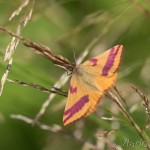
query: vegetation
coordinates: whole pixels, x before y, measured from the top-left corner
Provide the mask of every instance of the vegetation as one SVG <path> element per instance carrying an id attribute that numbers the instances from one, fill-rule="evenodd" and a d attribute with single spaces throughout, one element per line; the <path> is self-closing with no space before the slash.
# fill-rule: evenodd
<path id="1" fill-rule="evenodd" d="M 28 0 L 8 1 L 2 0 L 0 3 L 0 53 L 1 57 L 0 62 L 1 89 L 0 106 L 0 150 L 12 149 L 17 150 L 25 150 L 29 149 L 38 150 L 68 150 L 72 149 L 93 150 L 150 150 L 150 109 L 149 92 L 150 78 L 149 74 L 150 70 L 150 54 L 149 50 L 150 44 L 150 4 L 149 0 L 67 0 L 43 0 L 45 1 Z M 123 61 L 120 68 L 117 81 L 114 87 L 108 91 L 99 106 L 94 113 L 71 125 L 64 127 L 62 120 L 66 99 L 65 95 L 68 90 L 69 80 L 70 76 L 61 68 L 54 65 L 55 61 L 49 60 L 44 55 L 43 50 L 51 50 L 51 56 L 58 53 L 62 59 L 74 63 L 74 52 L 76 58 L 80 63 L 93 56 L 98 55 L 104 51 L 118 44 L 123 44 L 124 48 Z M 36 55 L 37 47 L 42 50 L 39 52 L 42 55 Z M 58 89 L 51 89 L 56 86 Z M 46 90 L 50 89 L 53 91 Z M 54 92 L 55 94 L 49 93 Z"/>

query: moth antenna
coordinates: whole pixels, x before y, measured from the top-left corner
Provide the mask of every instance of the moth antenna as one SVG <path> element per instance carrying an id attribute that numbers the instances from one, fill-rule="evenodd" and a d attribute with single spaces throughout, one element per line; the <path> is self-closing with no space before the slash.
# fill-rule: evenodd
<path id="1" fill-rule="evenodd" d="M 57 66 L 64 69 L 64 70 L 69 71 L 63 66 L 58 64 L 54 64 Z"/>
<path id="2" fill-rule="evenodd" d="M 77 59 L 76 58 L 75 51 L 73 49 L 73 53 L 75 64 L 76 66 Z"/>

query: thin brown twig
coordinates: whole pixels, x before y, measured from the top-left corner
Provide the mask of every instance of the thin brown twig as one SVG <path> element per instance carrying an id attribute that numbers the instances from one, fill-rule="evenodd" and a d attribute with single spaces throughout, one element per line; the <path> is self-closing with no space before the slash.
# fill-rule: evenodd
<path id="1" fill-rule="evenodd" d="M 109 146 L 111 150 L 121 150 L 122 148 L 118 145 L 114 143 L 112 142 L 114 141 L 112 141 L 107 137 L 114 132 L 116 131 L 114 130 L 110 130 L 112 131 L 105 131 L 102 133 L 96 135 L 96 137 L 102 139 L 108 146 L 108 148 Z"/>
<path id="2" fill-rule="evenodd" d="M 126 101 L 123 96 L 121 92 L 115 84 L 113 87 L 116 92 L 123 102 L 128 109 L 128 107 Z"/>
<path id="3" fill-rule="evenodd" d="M 140 96 L 143 101 L 143 106 L 145 107 L 146 111 L 146 112 L 148 115 L 147 119 L 145 123 L 145 128 L 148 129 L 150 128 L 150 102 L 148 98 L 144 93 L 143 95 L 143 92 L 135 86 L 134 85 L 130 86 L 133 88 L 131 89 L 134 89 L 136 93 Z"/>
<path id="4" fill-rule="evenodd" d="M 136 86 L 132 85 L 131 84 L 132 89 L 134 89 L 136 93 L 140 96 L 143 101 L 143 106 L 145 107 L 146 111 L 146 112 L 149 116 L 150 118 L 150 103 L 148 97 L 139 90 Z"/>
<path id="5" fill-rule="evenodd" d="M 11 36 L 15 37 L 21 40 L 25 46 L 29 47 L 38 54 L 42 55 L 47 58 L 60 67 L 61 67 L 69 71 L 72 71 L 75 66 L 64 57 L 60 55 L 56 54 L 48 47 L 44 45 L 33 42 L 21 36 L 16 34 L 10 30 L 5 28 L 4 27 L 0 25 L 0 30 L 1 30 L 7 33 Z"/>
<path id="6" fill-rule="evenodd" d="M 118 99 L 117 96 L 116 96 L 109 90 L 107 93 L 108 97 L 115 102 L 120 109 L 123 114 L 128 120 L 130 123 L 135 129 L 141 138 L 147 143 L 148 143 L 149 139 L 147 135 L 146 136 L 145 132 L 140 129 L 140 128 L 133 119 L 130 115 L 126 110 Z M 148 144 L 146 144 L 148 150 L 150 150 L 150 148 Z"/>
<path id="7" fill-rule="evenodd" d="M 56 95 L 57 94 L 51 93 L 44 103 L 42 105 L 40 109 L 36 115 L 35 118 L 35 122 L 39 120 L 40 120 L 41 117 L 45 112 L 47 108 L 52 101 L 53 99 Z M 60 78 L 53 86 L 53 87 L 60 88 L 68 81 L 69 77 L 65 75 L 67 74 L 65 72 Z"/>
<path id="8" fill-rule="evenodd" d="M 23 41 L 30 41 L 21 36 L 16 34 L 10 30 L 8 29 L 7 29 L 1 25 L 0 26 L 0 30 L 1 30 L 7 33 L 11 36 L 15 37 Z"/>
<path id="9" fill-rule="evenodd" d="M 52 86 L 51 90 L 46 88 L 42 86 L 31 83 L 27 83 L 19 80 L 14 80 L 8 79 L 6 80 L 10 83 L 16 83 L 21 85 L 24 86 L 32 87 L 45 93 L 50 93 L 48 94 L 53 93 L 54 93 L 67 97 L 67 92 L 64 91 L 60 89 L 53 87 Z"/>
<path id="10" fill-rule="evenodd" d="M 50 60 L 55 64 L 58 66 L 63 68 L 67 70 L 68 71 L 72 72 L 75 66 L 76 65 L 71 64 L 71 62 L 69 62 L 69 60 L 62 56 L 54 53 L 50 48 L 41 44 L 38 44 L 34 42 L 25 41 L 23 44 L 28 47 L 32 48 L 32 50 L 36 52 L 38 54 L 42 55 Z"/>

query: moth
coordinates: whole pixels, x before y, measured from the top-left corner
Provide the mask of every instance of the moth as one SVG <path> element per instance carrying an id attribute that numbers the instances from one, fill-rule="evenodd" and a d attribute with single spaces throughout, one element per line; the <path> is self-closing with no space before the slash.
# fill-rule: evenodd
<path id="1" fill-rule="evenodd" d="M 123 50 L 123 45 L 118 45 L 111 48 L 100 55 L 89 59 L 83 63 L 76 66 L 75 66 L 73 70 L 69 88 L 68 96 L 67 101 L 65 108 L 63 120 L 65 126 L 70 124 L 88 115 L 94 111 L 102 98 L 106 91 L 113 86 L 117 77 L 117 72 L 120 66 Z"/>

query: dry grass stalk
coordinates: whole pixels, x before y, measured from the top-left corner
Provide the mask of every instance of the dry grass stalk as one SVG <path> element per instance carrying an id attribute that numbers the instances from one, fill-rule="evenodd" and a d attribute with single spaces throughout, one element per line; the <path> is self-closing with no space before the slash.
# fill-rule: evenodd
<path id="1" fill-rule="evenodd" d="M 136 86 L 132 85 L 131 87 L 135 90 L 136 93 L 140 96 L 143 101 L 143 106 L 145 107 L 146 111 L 146 112 L 149 116 L 150 118 L 150 103 L 148 97 L 139 90 Z"/>
<path id="2" fill-rule="evenodd" d="M 133 128 L 134 126 L 134 128 L 137 132 L 141 138 L 141 139 L 145 141 L 146 143 L 148 143 L 149 139 L 149 138 L 145 133 L 145 132 L 141 130 L 139 126 L 138 126 L 134 120 L 127 111 L 119 100 L 117 96 L 112 93 L 110 89 L 109 91 L 106 92 L 108 93 L 106 93 L 109 98 L 115 102 L 120 109 L 123 114 L 127 119 L 132 126 Z M 148 144 L 147 144 L 146 144 L 148 150 L 150 150 L 150 148 Z"/>
<path id="3" fill-rule="evenodd" d="M 10 70 L 12 65 L 12 60 L 13 62 L 12 58 L 11 58 L 8 63 L 7 67 L 1 79 L 0 90 L 0 96 L 1 96 L 4 86 L 5 82 L 6 82 L 9 71 Z"/>
<path id="4" fill-rule="evenodd" d="M 118 88 L 118 87 L 114 85 L 113 87 L 115 91 L 119 96 L 125 105 L 127 109 L 128 107 L 126 101 L 123 96 L 121 92 Z"/>
<path id="5" fill-rule="evenodd" d="M 8 60 L 8 64 L 6 70 L 3 75 L 1 80 L 0 89 L 0 95 L 1 95 L 3 91 L 4 85 L 7 79 L 7 77 L 11 68 L 13 61 L 13 55 L 14 51 L 17 47 L 19 43 L 19 38 L 15 37 L 13 37 L 9 45 L 7 46 L 5 54 L 4 60 Z M 30 19 L 32 14 L 33 7 L 35 2 L 35 0 L 33 0 L 30 8 L 26 13 L 19 24 L 16 31 L 16 35 L 18 35 L 18 37 L 21 33 L 22 28 L 25 26 Z M 18 12 L 20 11 L 15 11 Z"/>
<path id="6" fill-rule="evenodd" d="M 31 18 L 34 5 L 35 1 L 36 0 L 32 0 L 32 3 L 30 7 L 25 14 L 21 20 L 18 26 L 17 25 L 16 35 L 18 35 L 18 37 L 21 33 L 22 28 L 25 27 L 28 22 Z M 14 51 L 16 48 L 19 42 L 19 39 L 15 37 L 13 37 L 11 42 L 7 47 L 5 55 L 5 59 L 3 60 L 9 60 L 12 56 L 14 52 Z"/>
<path id="7" fill-rule="evenodd" d="M 36 53 L 41 55 L 52 61 L 54 64 L 68 71 L 72 72 L 75 66 L 73 63 L 72 65 L 70 61 L 69 63 L 69 60 L 62 56 L 54 53 L 49 47 L 39 44 L 29 41 L 24 41 L 24 45 L 28 47 L 32 48 L 32 50 L 36 52 Z"/>
<path id="8" fill-rule="evenodd" d="M 27 83 L 22 81 L 16 80 L 12 80 L 8 79 L 6 80 L 10 83 L 16 83 L 21 85 L 24 86 L 32 87 L 36 89 L 45 93 L 50 93 L 48 94 L 53 93 L 55 93 L 66 97 L 67 96 L 67 92 L 64 91 L 54 87 L 51 88 L 51 90 L 48 89 L 39 85 L 38 85 L 31 83 Z"/>
<path id="9" fill-rule="evenodd" d="M 78 138 L 71 132 L 61 126 L 57 124 L 54 124 L 51 126 L 44 124 L 39 121 L 34 122 L 36 121 L 35 120 L 25 116 L 16 114 L 12 114 L 10 117 L 14 119 L 16 119 L 24 122 L 31 125 L 35 125 L 42 129 L 43 130 L 49 131 L 54 133 L 58 133 L 58 132 L 68 136 L 71 138 L 75 139 L 73 140 L 79 141 L 83 143 L 87 143 L 93 147 L 95 147 L 95 145 L 93 145 L 93 144 L 86 141 L 85 139 L 81 138 L 80 139 Z"/>
<path id="10" fill-rule="evenodd" d="M 42 55 L 53 62 L 55 64 L 60 67 L 64 68 L 65 70 L 72 71 L 74 67 L 74 64 L 72 64 L 64 57 L 60 55 L 54 53 L 49 47 L 33 42 L 19 35 L 17 35 L 13 32 L 7 29 L 2 26 L 0 26 L 0 30 L 1 30 L 7 33 L 12 36 L 13 36 L 18 39 L 24 42 L 23 43 L 23 44 L 28 47 L 29 47 L 38 54 Z"/>
<path id="11" fill-rule="evenodd" d="M 13 19 L 15 16 L 19 15 L 23 8 L 28 5 L 28 4 L 30 0 L 24 0 L 20 6 L 19 5 L 18 9 L 15 10 L 11 15 L 9 19 L 9 21 Z"/>
<path id="12" fill-rule="evenodd" d="M 44 103 L 42 105 L 40 109 L 36 115 L 35 117 L 35 121 L 38 121 L 45 112 L 48 107 L 52 101 L 53 99 L 54 97 L 55 99 L 56 94 L 52 93 L 51 93 Z M 64 85 L 65 85 L 69 78 L 70 77 L 65 75 L 67 74 L 65 72 L 60 78 L 53 86 L 53 87 L 60 88 Z"/>
<path id="13" fill-rule="evenodd" d="M 41 128 L 41 129 L 46 130 L 53 132 L 58 132 L 62 130 L 63 128 L 61 126 L 54 124 L 53 126 L 49 126 L 41 123 L 40 122 L 36 122 L 36 125 Z M 27 117 L 22 115 L 17 115 L 13 114 L 12 113 L 11 118 L 15 119 L 20 120 L 27 123 L 28 124 L 35 125 L 35 123 L 33 119 Z"/>
<path id="14" fill-rule="evenodd" d="M 122 150 L 122 148 L 118 145 L 114 143 L 112 142 L 114 141 L 112 141 L 108 138 L 110 134 L 114 133 L 116 131 L 114 130 L 110 131 L 105 131 L 102 133 L 96 135 L 97 138 L 99 138 L 104 141 L 107 146 L 112 150 Z"/>

